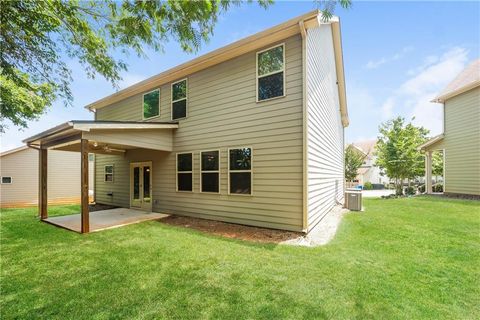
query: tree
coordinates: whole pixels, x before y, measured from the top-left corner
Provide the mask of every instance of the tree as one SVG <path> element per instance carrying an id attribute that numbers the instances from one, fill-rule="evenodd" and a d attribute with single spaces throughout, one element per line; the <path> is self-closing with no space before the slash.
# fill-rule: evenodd
<path id="1" fill-rule="evenodd" d="M 436 177 L 435 181 L 438 182 L 438 176 L 443 176 L 443 165 L 444 167 L 443 160 L 443 152 L 441 151 L 436 151 L 438 152 L 433 152 L 432 167 L 432 174 Z"/>
<path id="2" fill-rule="evenodd" d="M 376 152 L 377 158 L 376 163 L 390 178 L 395 179 L 396 193 L 400 195 L 403 194 L 403 181 L 406 179 L 413 179 L 416 177 L 424 175 L 424 157 L 417 148 L 427 140 L 428 131 L 422 127 L 416 127 L 411 123 L 405 124 L 405 118 L 398 117 L 380 125 L 379 129 L 380 133 L 376 147 Z"/>
<path id="3" fill-rule="evenodd" d="M 357 172 L 363 163 L 366 155 L 359 150 L 352 144 L 347 146 L 345 153 L 345 179 L 348 181 L 353 181 L 357 175 Z"/>
<path id="4" fill-rule="evenodd" d="M 61 99 L 65 105 L 73 105 L 73 99 L 70 84 L 72 80 L 68 60 L 78 60 L 89 78 L 94 78 L 100 74 L 117 88 L 121 72 L 127 70 L 127 65 L 117 56 L 133 53 L 146 58 L 145 49 L 161 51 L 165 42 L 169 39 L 178 41 L 182 49 L 187 52 L 196 52 L 211 36 L 219 16 L 231 8 L 242 4 L 241 0 L 208 0 L 198 1 L 154 0 L 150 1 L 118 0 L 89 1 L 73 0 L 66 1 L 58 0 L 31 1 L 23 0 L 15 1 L 1 1 L 0 37 L 1 99 L 0 131 L 4 131 L 4 120 L 8 119 L 15 125 L 26 127 L 27 121 L 37 119 L 57 99 Z M 323 19 L 329 19 L 337 3 L 346 8 L 352 4 L 350 0 L 328 0 L 319 2 L 319 6 L 324 6 Z M 256 0 L 261 7 L 267 8 L 274 0 Z"/>

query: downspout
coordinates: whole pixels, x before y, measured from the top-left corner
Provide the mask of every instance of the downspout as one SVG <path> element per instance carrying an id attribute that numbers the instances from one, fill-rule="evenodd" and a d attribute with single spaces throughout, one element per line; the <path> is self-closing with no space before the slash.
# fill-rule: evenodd
<path id="1" fill-rule="evenodd" d="M 94 154 L 93 167 L 93 203 L 97 204 L 96 200 L 97 196 L 97 186 L 96 179 L 97 173 L 96 175 L 97 169 L 97 163 L 96 154 Z M 96 110 L 94 111 L 92 111 L 89 107 L 89 111 L 94 113 L 94 120 L 97 121 L 97 114 Z"/>
<path id="2" fill-rule="evenodd" d="M 336 74 L 337 82 L 337 89 L 339 100 L 341 120 L 343 128 L 342 132 L 343 144 L 343 157 L 342 161 L 343 165 L 343 168 L 345 168 L 345 129 L 349 124 L 348 113 L 346 105 L 345 82 L 345 77 L 343 63 L 343 53 L 341 43 L 341 38 L 340 21 L 339 19 L 331 22 L 333 45 L 334 45 L 335 65 Z M 345 175 L 343 170 L 342 179 L 343 192 L 342 194 L 344 202 L 345 200 L 346 184 Z M 336 195 L 336 200 L 338 204 L 344 206 L 344 203 L 339 202 Z"/>
<path id="3" fill-rule="evenodd" d="M 307 100 L 306 89 L 306 44 L 306 30 L 304 20 L 299 21 L 299 26 L 302 39 L 302 100 L 303 126 L 303 183 L 302 185 L 303 189 L 303 193 L 302 224 L 302 228 L 303 232 L 308 233 L 308 153 L 307 146 L 308 138 L 307 134 L 308 122 L 308 116 L 306 98 Z"/>

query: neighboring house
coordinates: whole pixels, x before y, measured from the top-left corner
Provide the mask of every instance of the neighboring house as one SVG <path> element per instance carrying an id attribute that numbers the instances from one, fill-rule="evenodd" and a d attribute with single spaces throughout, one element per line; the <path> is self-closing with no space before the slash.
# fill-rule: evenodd
<path id="1" fill-rule="evenodd" d="M 467 195 L 480 196 L 480 59 L 473 62 L 454 79 L 432 102 L 443 103 L 443 133 L 433 138 L 419 147 L 426 154 L 426 193 L 432 193 L 432 151 L 443 150 L 444 160 L 444 193 L 452 195 Z"/>
<path id="2" fill-rule="evenodd" d="M 364 141 L 354 142 L 353 144 L 365 157 L 364 162 L 358 170 L 358 174 L 355 180 L 359 185 L 364 186 L 365 182 L 369 182 L 373 184 L 382 184 L 384 185 L 389 183 L 389 179 L 386 175 L 382 175 L 381 169 L 377 166 L 375 164 L 377 158 L 374 153 L 375 151 L 376 140 L 368 140 Z"/>
<path id="3" fill-rule="evenodd" d="M 0 196 L 0 205 L 2 208 L 9 207 L 21 207 L 38 205 L 38 185 L 39 155 L 37 150 L 24 146 L 1 153 L 0 154 L 0 169 L 1 173 Z M 48 200 L 50 204 L 67 204 L 80 202 L 80 157 L 78 153 L 62 151 L 51 151 L 48 156 L 48 167 L 49 171 L 48 190 L 49 188 Z M 93 186 L 94 180 L 92 171 L 89 183 L 93 190 Z M 94 169 L 93 154 L 92 159 L 89 163 L 90 168 Z"/>
<path id="4" fill-rule="evenodd" d="M 95 121 L 72 121 L 25 140 L 30 145 L 97 153 L 95 193 L 97 203 L 107 204 L 263 227 L 308 232 L 336 205 L 344 202 L 344 129 L 348 124 L 339 19 L 335 17 L 328 22 L 322 22 L 320 12 L 314 11 L 199 57 L 88 105 L 88 109 L 95 112 Z M 83 206 L 84 225 L 88 225 L 88 208 Z M 42 217 L 46 217 L 46 211 L 42 208 Z"/>

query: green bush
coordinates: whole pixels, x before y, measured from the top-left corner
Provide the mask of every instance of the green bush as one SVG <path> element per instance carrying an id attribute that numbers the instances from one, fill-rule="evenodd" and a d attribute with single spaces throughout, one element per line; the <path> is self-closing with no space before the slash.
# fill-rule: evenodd
<path id="1" fill-rule="evenodd" d="M 416 193 L 416 191 L 414 187 L 412 186 L 408 187 L 405 190 L 405 194 L 408 195 L 415 195 Z"/>
<path id="2" fill-rule="evenodd" d="M 371 182 L 365 182 L 364 185 L 363 189 L 366 190 L 372 190 L 373 188 L 373 186 Z"/>
<path id="3" fill-rule="evenodd" d="M 435 192 L 443 192 L 443 185 L 442 183 L 438 183 L 434 185 L 433 184 L 432 191 Z"/>
<path id="4" fill-rule="evenodd" d="M 432 191 L 435 192 L 443 192 L 443 184 L 441 183 L 437 183 L 432 186 Z M 425 184 L 418 187 L 418 191 L 421 193 L 425 193 Z"/>

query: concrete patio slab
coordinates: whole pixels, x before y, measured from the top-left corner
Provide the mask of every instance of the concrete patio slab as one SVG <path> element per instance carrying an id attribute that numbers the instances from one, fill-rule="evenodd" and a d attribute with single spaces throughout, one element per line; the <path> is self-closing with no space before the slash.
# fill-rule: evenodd
<path id="1" fill-rule="evenodd" d="M 150 220 L 155 220 L 167 217 L 170 215 L 161 213 L 149 212 L 126 208 L 114 208 L 116 209 L 103 210 L 92 212 L 90 212 L 90 232 L 99 231 L 123 226 Z M 53 217 L 48 218 L 42 221 L 76 232 L 81 232 L 81 214 L 70 215 Z"/>

